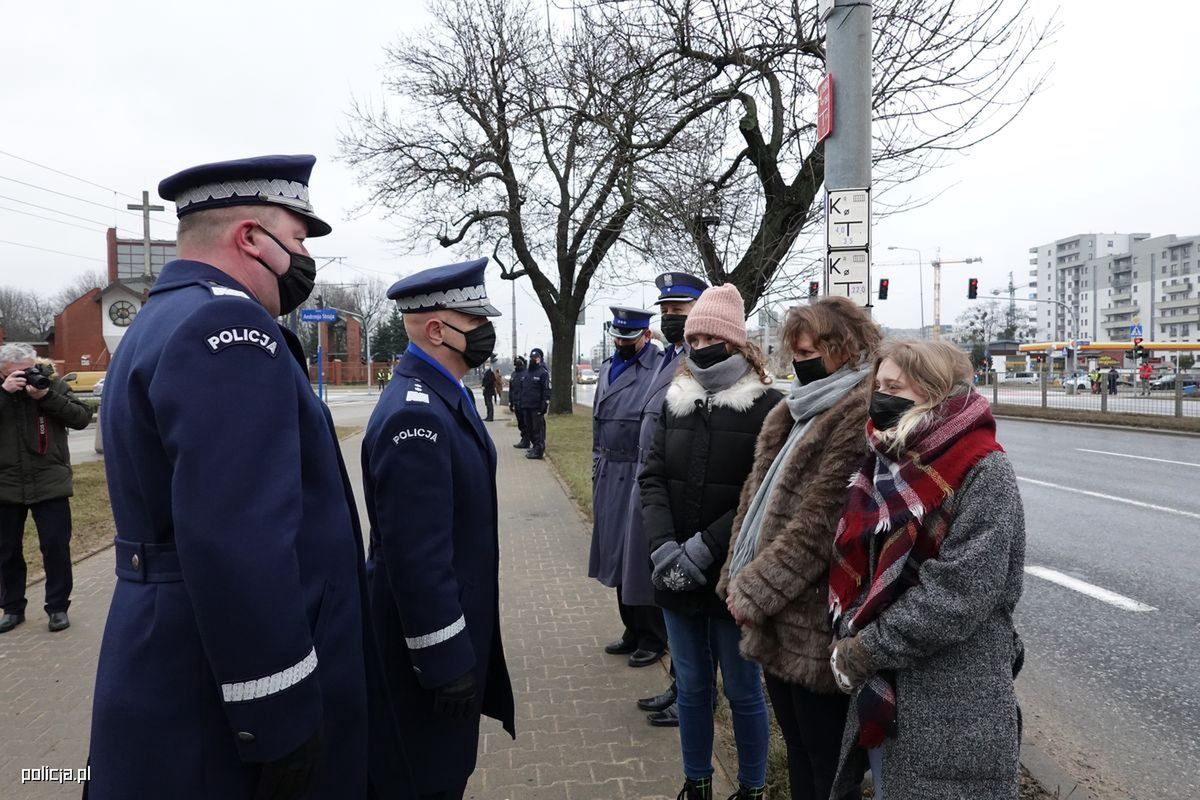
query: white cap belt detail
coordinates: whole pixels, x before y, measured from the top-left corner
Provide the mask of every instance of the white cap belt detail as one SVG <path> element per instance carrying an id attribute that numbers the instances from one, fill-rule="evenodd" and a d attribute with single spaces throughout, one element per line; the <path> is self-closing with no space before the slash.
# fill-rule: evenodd
<path id="1" fill-rule="evenodd" d="M 306 657 L 296 664 L 282 671 L 260 679 L 242 682 L 222 684 L 221 688 L 224 702 L 229 703 L 260 699 L 283 691 L 297 684 L 309 676 L 317 667 L 317 657 L 314 647 Z"/>
<path id="2" fill-rule="evenodd" d="M 431 309 L 435 307 L 443 307 L 449 309 L 457 307 L 474 307 L 479 305 L 479 301 L 488 301 L 485 285 L 479 285 L 472 287 L 456 288 L 408 297 L 398 298 L 396 303 L 400 311 L 419 309 Z"/>
<path id="3" fill-rule="evenodd" d="M 410 650 L 427 648 L 448 640 L 464 630 L 466 626 L 465 616 L 460 616 L 460 618 L 448 626 L 435 632 L 416 637 L 405 637 L 406 644 Z"/>
<path id="4" fill-rule="evenodd" d="M 312 210 L 309 198 L 309 187 L 301 182 L 276 179 L 253 179 L 238 181 L 226 181 L 204 185 L 187 189 L 178 193 L 175 198 L 177 209 L 182 210 L 195 203 L 239 197 L 286 203 L 294 205 L 308 211 Z"/>

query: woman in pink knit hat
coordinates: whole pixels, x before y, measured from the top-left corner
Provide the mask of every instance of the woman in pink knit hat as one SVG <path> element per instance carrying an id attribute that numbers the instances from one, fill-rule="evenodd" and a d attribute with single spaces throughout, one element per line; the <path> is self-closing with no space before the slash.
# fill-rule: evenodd
<path id="1" fill-rule="evenodd" d="M 768 740 L 768 719 L 759 666 L 738 654 L 739 629 L 715 590 L 729 548 L 731 527 L 743 485 L 752 468 L 756 440 L 767 414 L 783 397 L 772 388 L 760 351 L 747 341 L 742 297 L 733 285 L 706 289 L 687 318 L 684 336 L 691 350 L 670 386 L 640 484 L 644 525 L 650 545 L 656 604 L 663 608 L 677 681 L 681 744 L 685 782 L 678 800 L 712 800 L 713 692 L 712 667 L 715 660 L 721 670 L 725 694 L 730 704 L 738 753 L 738 791 L 730 800 L 756 800 L 764 796 Z"/>

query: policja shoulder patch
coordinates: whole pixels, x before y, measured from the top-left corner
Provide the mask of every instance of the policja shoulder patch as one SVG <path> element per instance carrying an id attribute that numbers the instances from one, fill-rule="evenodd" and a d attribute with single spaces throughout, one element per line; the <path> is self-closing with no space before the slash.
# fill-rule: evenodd
<path id="1" fill-rule="evenodd" d="M 276 338 L 256 327 L 242 326 L 236 326 L 219 330 L 207 336 L 205 341 L 211 353 L 216 354 L 228 347 L 235 345 L 253 345 L 265 351 L 273 358 L 277 357 L 279 344 Z"/>

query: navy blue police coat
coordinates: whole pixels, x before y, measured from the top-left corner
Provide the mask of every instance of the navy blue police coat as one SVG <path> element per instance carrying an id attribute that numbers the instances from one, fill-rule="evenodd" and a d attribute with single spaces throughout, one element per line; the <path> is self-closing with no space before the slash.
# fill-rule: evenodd
<path id="1" fill-rule="evenodd" d="M 603 363 L 593 406 L 593 529 L 588 574 L 607 587 L 621 586 L 624 603 L 631 605 L 653 605 L 653 593 L 643 588 L 645 568 L 640 555 L 634 564 L 626 558 L 631 507 L 636 504 L 640 507 L 640 494 L 634 491 L 640 469 L 638 451 L 640 421 L 648 389 L 658 374 L 663 353 L 648 343 L 614 381 L 610 379 L 613 362 L 612 357 Z"/>
<path id="2" fill-rule="evenodd" d="M 421 794 L 462 787 L 475 767 L 481 714 L 497 719 L 515 737 L 513 695 L 501 640 L 498 575 L 499 554 L 495 448 L 460 383 L 410 345 L 372 414 L 364 439 L 362 461 L 371 540 L 367 566 L 373 620 L 400 734 L 412 765 L 414 783 Z M 466 721 L 451 720 L 433 712 L 433 690 L 470 672 L 474 674 L 477 692 L 473 712 Z"/>
<path id="3" fill-rule="evenodd" d="M 535 365 L 531 363 L 529 367 L 521 373 L 522 377 L 521 387 L 516 405 L 519 410 L 530 411 L 541 411 L 549 406 L 551 395 L 551 384 L 550 375 L 544 363 Z"/>
<path id="4" fill-rule="evenodd" d="M 369 635 L 361 533 L 331 418 L 310 387 L 299 343 L 228 275 L 204 263 L 179 260 L 166 265 L 108 369 L 101 425 L 116 534 L 116 583 L 99 657 L 92 719 L 90 800 L 251 798 L 263 762 L 281 758 L 321 728 L 323 755 L 311 798 L 366 797 L 368 777 L 368 671 L 379 666 Z M 389 765 L 393 776 L 403 774 L 403 762 Z"/>

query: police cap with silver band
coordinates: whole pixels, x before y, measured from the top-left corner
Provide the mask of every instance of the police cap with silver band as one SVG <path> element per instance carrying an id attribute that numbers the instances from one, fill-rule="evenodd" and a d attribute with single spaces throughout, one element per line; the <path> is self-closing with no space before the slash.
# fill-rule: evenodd
<path id="1" fill-rule="evenodd" d="M 402 279 L 391 286 L 387 294 L 388 298 L 395 301 L 400 313 L 420 313 L 441 310 L 453 310 L 477 316 L 499 316 L 501 312 L 489 303 L 485 285 L 485 269 L 489 259 L 484 257 L 472 261 L 453 264 L 427 269 Z"/>
<path id="2" fill-rule="evenodd" d="M 183 170 L 159 182 L 158 192 L 162 199 L 175 202 L 179 219 L 198 211 L 235 206 L 264 205 L 284 208 L 302 217 L 307 225 L 309 237 L 319 237 L 331 233 L 331 227 L 314 213 L 309 197 L 309 177 L 317 159 L 311 155 L 269 155 L 200 165 Z"/>
<path id="3" fill-rule="evenodd" d="M 709 287 L 702 279 L 683 272 L 670 272 L 659 275 L 654 282 L 661 293 L 654 304 L 659 305 L 666 302 L 691 302 L 697 300 L 702 292 Z"/>
<path id="4" fill-rule="evenodd" d="M 609 308 L 613 315 L 611 326 L 611 335 L 618 339 L 635 339 L 641 337 L 650 326 L 650 320 L 654 312 L 642 309 L 614 306 Z"/>

